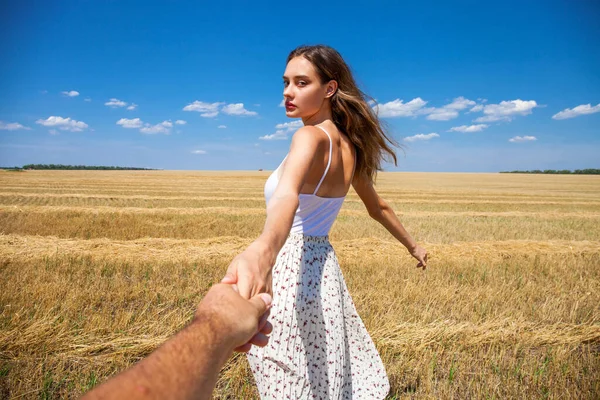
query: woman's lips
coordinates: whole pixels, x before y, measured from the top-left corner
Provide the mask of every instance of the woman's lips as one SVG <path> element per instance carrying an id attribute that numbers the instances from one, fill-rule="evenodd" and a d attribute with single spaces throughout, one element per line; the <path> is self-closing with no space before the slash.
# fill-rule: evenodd
<path id="1" fill-rule="evenodd" d="M 286 110 L 287 109 L 294 109 L 297 107 L 294 104 L 290 103 L 285 103 Z"/>

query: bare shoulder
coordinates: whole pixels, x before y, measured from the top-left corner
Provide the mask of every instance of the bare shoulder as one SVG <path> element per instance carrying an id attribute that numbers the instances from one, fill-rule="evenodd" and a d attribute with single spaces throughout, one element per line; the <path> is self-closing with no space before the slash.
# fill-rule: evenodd
<path id="1" fill-rule="evenodd" d="M 316 148 L 320 147 L 324 144 L 328 143 L 328 139 L 325 133 L 320 129 L 314 126 L 303 126 L 296 131 L 293 135 L 292 140 L 292 147 L 296 146 L 296 145 L 304 147 Z"/>
<path id="2" fill-rule="evenodd" d="M 313 141 L 316 143 L 321 142 L 328 139 L 327 138 L 326 134 L 320 129 L 315 126 L 308 126 L 304 126 L 300 128 L 295 132 L 293 136 L 293 140 L 295 139 L 302 140 Z"/>

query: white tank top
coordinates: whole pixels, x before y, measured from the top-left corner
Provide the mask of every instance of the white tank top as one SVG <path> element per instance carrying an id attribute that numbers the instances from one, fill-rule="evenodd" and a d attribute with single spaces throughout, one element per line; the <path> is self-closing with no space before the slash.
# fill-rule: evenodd
<path id="1" fill-rule="evenodd" d="M 328 198 L 322 197 L 316 195 L 331 165 L 332 151 L 332 140 L 330 135 L 324 128 L 317 126 L 326 133 L 330 141 L 329 156 L 328 162 L 326 168 L 322 177 L 312 194 L 299 194 L 299 205 L 296 211 L 292 227 L 289 233 L 317 236 L 327 236 L 342 206 L 345 197 Z M 283 161 L 276 170 L 271 174 L 266 182 L 264 190 L 265 198 L 267 206 L 279 182 L 278 173 Z M 354 168 L 357 165 L 355 160 Z"/>

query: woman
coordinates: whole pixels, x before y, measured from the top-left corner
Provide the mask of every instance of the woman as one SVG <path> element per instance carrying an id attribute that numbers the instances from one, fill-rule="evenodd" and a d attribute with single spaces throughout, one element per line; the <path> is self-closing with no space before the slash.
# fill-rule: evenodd
<path id="1" fill-rule="evenodd" d="M 266 339 L 261 333 L 237 350 L 248 352 L 248 359 L 262 398 L 374 399 L 385 397 L 389 390 L 389 383 L 380 357 L 357 312 L 349 294 L 336 257 L 327 236 L 351 184 L 365 205 L 371 217 L 379 222 L 406 247 L 419 262 L 417 267 L 426 268 L 427 254 L 407 233 L 393 211 L 377 194 L 373 186 L 374 177 L 386 155 L 396 158 L 390 145 L 396 144 L 382 131 L 380 123 L 357 86 L 348 67 L 338 52 L 327 46 L 300 46 L 289 54 L 283 80 L 286 115 L 291 118 L 301 118 L 304 125 L 294 134 L 288 155 L 266 182 L 267 219 L 261 236 L 231 262 L 223 282 L 236 283 L 240 294 L 246 298 L 262 292 L 274 293 L 271 314 L 273 330 L 266 348 L 251 347 L 251 343 L 263 343 Z"/>

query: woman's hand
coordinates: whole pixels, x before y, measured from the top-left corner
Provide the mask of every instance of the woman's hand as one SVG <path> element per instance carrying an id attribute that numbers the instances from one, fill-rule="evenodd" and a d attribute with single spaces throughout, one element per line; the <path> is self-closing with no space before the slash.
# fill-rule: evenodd
<path id="1" fill-rule="evenodd" d="M 239 293 L 243 298 L 248 299 L 260 293 L 267 293 L 272 295 L 272 276 L 271 271 L 274 263 L 274 259 L 266 246 L 261 245 L 259 242 L 255 241 L 243 252 L 234 258 L 228 267 L 227 273 L 220 283 L 235 284 Z"/>
<path id="2" fill-rule="evenodd" d="M 428 254 L 426 250 L 417 244 L 414 248 L 409 250 L 411 255 L 420 262 L 418 264 L 416 267 L 425 270 L 427 266 L 427 262 Z"/>

